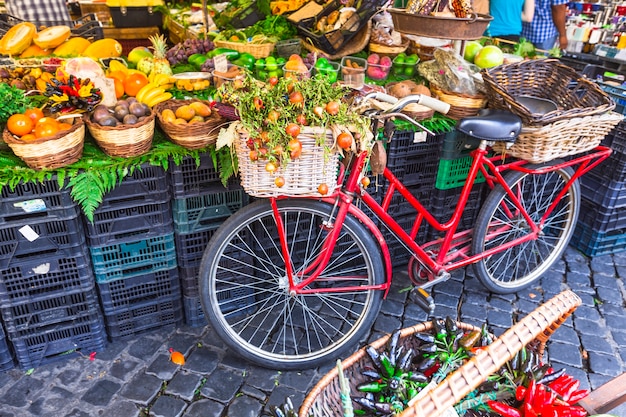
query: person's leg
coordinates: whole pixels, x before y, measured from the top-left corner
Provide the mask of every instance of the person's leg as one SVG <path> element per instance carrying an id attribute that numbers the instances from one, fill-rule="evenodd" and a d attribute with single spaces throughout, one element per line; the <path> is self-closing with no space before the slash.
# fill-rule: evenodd
<path id="1" fill-rule="evenodd" d="M 535 43 L 535 48 L 546 51 L 550 51 L 557 43 L 558 39 L 558 35 L 549 38 L 543 41 L 544 42 Z"/>

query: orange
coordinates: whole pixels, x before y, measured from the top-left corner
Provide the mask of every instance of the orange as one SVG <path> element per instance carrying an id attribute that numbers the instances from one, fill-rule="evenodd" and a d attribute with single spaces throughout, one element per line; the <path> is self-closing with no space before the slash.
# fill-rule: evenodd
<path id="1" fill-rule="evenodd" d="M 24 114 L 19 113 L 11 115 L 7 121 L 7 129 L 13 134 L 21 137 L 22 136 L 28 134 L 33 130 L 34 123 L 29 117 Z"/>
<path id="2" fill-rule="evenodd" d="M 41 109 L 37 108 L 30 108 L 25 111 L 24 114 L 30 118 L 33 122 L 33 124 L 36 124 L 40 119 L 44 117 L 44 115 Z"/>
<path id="3" fill-rule="evenodd" d="M 124 85 L 123 81 L 120 80 L 116 78 L 108 76 L 110 77 L 107 78 L 112 78 L 114 82 L 114 86 L 116 98 L 119 99 L 124 95 L 125 91 Z"/>
<path id="4" fill-rule="evenodd" d="M 120 70 L 115 70 L 107 73 L 106 77 L 117 79 L 123 83 L 127 77 L 129 75 L 125 72 Z"/>
<path id="5" fill-rule="evenodd" d="M 38 123 L 35 129 L 35 136 L 38 138 L 46 137 L 55 135 L 59 130 L 59 123 L 55 121 L 56 122 L 48 122 Z"/>
<path id="6" fill-rule="evenodd" d="M 139 91 L 143 87 L 149 83 L 147 76 L 141 73 L 132 73 L 125 79 L 123 84 L 125 93 L 129 96 L 134 97 Z"/>
<path id="7" fill-rule="evenodd" d="M 30 133 L 27 134 L 22 136 L 21 135 L 20 139 L 25 142 L 28 142 L 36 140 L 37 138 L 34 134 Z"/>
<path id="8" fill-rule="evenodd" d="M 72 124 L 63 122 L 59 122 L 61 123 L 58 123 L 58 129 L 59 131 L 68 130 L 72 127 Z"/>

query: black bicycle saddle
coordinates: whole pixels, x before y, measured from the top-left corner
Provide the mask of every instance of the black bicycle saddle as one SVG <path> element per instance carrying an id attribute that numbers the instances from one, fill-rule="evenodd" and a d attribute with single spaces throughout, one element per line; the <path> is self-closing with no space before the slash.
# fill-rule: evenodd
<path id="1" fill-rule="evenodd" d="M 461 119 L 458 123 L 456 129 L 468 135 L 479 139 L 493 141 L 502 141 L 513 142 L 520 133 L 522 126 L 522 121 L 520 117 L 510 112 L 501 110 L 491 109 L 480 109 L 478 115 Z"/>

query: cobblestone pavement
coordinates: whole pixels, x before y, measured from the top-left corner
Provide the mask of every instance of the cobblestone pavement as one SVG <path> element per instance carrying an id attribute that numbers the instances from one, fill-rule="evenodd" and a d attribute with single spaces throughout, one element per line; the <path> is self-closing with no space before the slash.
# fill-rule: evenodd
<path id="1" fill-rule="evenodd" d="M 288 396 L 297 407 L 310 389 L 333 364 L 323 369 L 283 372 L 252 366 L 230 354 L 210 328 L 165 328 L 126 340 L 111 343 L 91 361 L 86 357 L 57 362 L 39 367 L 29 374 L 17 369 L 0 373 L 0 417 L 88 417 L 92 416 L 121 417 L 147 416 L 172 417 L 257 417 L 270 405 L 283 403 Z M 548 342 L 547 359 L 557 367 L 564 367 L 587 388 L 594 388 L 626 370 L 626 287 L 626 253 L 589 259 L 570 247 L 561 260 L 542 280 L 541 284 L 515 295 L 503 296 L 488 294 L 471 275 L 470 269 L 455 272 L 452 280 L 435 287 L 436 315 L 457 317 L 464 322 L 480 325 L 486 318 L 491 330 L 497 335 L 511 326 L 516 317 L 521 317 L 564 289 L 571 289 L 581 296 L 583 304 L 555 333 Z M 394 284 L 370 335 L 370 341 L 385 333 L 426 320 L 426 315 L 412 302 L 408 291 L 401 291 L 410 285 L 405 273 L 399 271 L 394 278 Z M 185 366 L 180 367 L 168 361 L 170 347 L 181 352 L 187 357 Z M 626 409 L 623 405 L 612 412 L 619 417 L 626 417 Z"/>

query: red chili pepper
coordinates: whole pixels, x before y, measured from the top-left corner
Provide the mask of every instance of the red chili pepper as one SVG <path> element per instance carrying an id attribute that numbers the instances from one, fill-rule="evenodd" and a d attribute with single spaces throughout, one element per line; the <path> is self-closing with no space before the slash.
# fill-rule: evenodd
<path id="1" fill-rule="evenodd" d="M 578 380 L 573 380 L 573 382 L 565 387 L 565 389 L 561 394 L 563 400 L 569 403 L 571 395 L 576 391 L 577 391 L 580 385 L 580 381 Z"/>
<path id="2" fill-rule="evenodd" d="M 487 405 L 495 412 L 499 413 L 504 417 L 521 417 L 520 411 L 506 404 L 500 402 L 494 401 L 487 401 Z"/>
<path id="3" fill-rule="evenodd" d="M 587 416 L 587 412 L 581 407 L 561 406 L 555 408 L 558 417 L 583 417 Z"/>
<path id="4" fill-rule="evenodd" d="M 526 390 L 526 394 L 525 395 L 524 400 L 526 403 L 533 404 L 534 402 L 535 393 L 536 389 L 536 384 L 534 379 L 531 379 Z"/>
<path id="5" fill-rule="evenodd" d="M 520 385 L 520 386 L 517 387 L 515 397 L 517 401 L 521 401 L 524 399 L 526 391 L 526 388 Z"/>
<path id="6" fill-rule="evenodd" d="M 589 395 L 589 390 L 583 389 L 582 390 L 574 391 L 570 396 L 568 400 L 569 404 L 575 404 L 581 400 Z"/>
<path id="7" fill-rule="evenodd" d="M 561 393 L 563 387 L 569 383 L 573 380 L 573 377 L 569 375 L 565 374 L 558 378 L 554 381 L 548 384 L 549 387 L 554 390 L 558 392 L 556 393 Z"/>
<path id="8" fill-rule="evenodd" d="M 538 417 L 538 415 L 535 411 L 533 407 L 530 403 L 526 402 L 525 404 L 524 402 L 524 417 Z"/>

